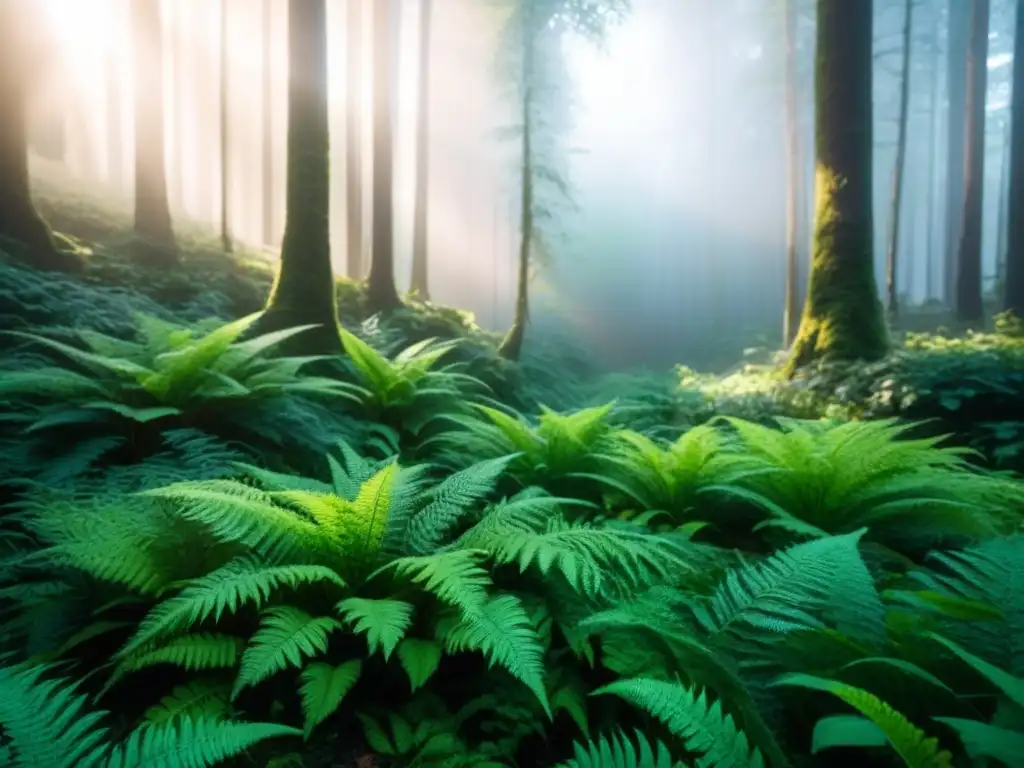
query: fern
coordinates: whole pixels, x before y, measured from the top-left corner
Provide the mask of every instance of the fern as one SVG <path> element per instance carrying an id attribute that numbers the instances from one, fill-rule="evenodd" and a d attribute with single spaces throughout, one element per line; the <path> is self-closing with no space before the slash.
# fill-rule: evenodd
<path id="1" fill-rule="evenodd" d="M 336 710 L 345 696 L 357 682 L 362 670 L 362 662 L 358 660 L 350 660 L 336 666 L 319 662 L 310 664 L 304 669 L 301 676 L 302 684 L 300 692 L 304 717 L 304 736 L 308 739 L 314 728 L 321 723 Z"/>
<path id="2" fill-rule="evenodd" d="M 673 760 L 666 746 L 660 742 L 652 742 L 640 732 L 635 733 L 633 741 L 622 732 L 607 736 L 603 736 L 596 742 L 590 741 L 584 745 L 576 744 L 573 759 L 561 764 L 556 768 L 687 768 L 684 763 Z"/>

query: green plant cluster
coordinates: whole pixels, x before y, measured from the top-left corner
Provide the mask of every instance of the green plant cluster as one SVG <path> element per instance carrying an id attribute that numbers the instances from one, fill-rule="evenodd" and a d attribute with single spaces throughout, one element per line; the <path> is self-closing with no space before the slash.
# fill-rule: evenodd
<path id="1" fill-rule="evenodd" d="M 1021 483 L 973 463 L 969 452 L 907 420 L 746 419 L 709 413 L 689 425 L 680 393 L 651 380 L 618 381 L 623 398 L 569 409 L 518 410 L 460 354 L 463 340 L 399 342 L 386 328 L 341 333 L 347 355 L 339 359 L 281 357 L 276 346 L 299 329 L 247 338 L 252 316 L 228 323 L 178 324 L 143 313 L 130 338 L 81 328 L 5 334 L 0 392 L 4 506 L 0 517 L 0 765 L 39 768 L 82 766 L 391 766 L 623 768 L 855 765 L 896 766 L 1020 765 L 1024 749 L 1024 544 Z"/>

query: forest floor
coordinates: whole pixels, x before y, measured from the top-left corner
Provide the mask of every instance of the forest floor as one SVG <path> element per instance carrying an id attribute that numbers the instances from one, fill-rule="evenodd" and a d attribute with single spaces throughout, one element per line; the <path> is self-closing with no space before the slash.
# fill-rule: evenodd
<path id="1" fill-rule="evenodd" d="M 948 766 L 988 757 L 1019 767 L 1024 721 L 1013 719 L 1024 672 L 1020 665 L 1024 502 L 1024 339 L 1012 328 L 960 337 L 906 333 L 889 356 L 868 366 L 823 365 L 781 381 L 767 356 L 726 376 L 701 375 L 682 366 L 662 374 L 596 374 L 557 342 L 539 338 L 521 366 L 499 360 L 490 337 L 457 310 L 414 303 L 388 321 L 364 317 L 358 285 L 338 281 L 346 356 L 311 374 L 307 361 L 273 355 L 278 336 L 242 340 L 271 283 L 270 263 L 252 251 L 224 257 L 216 233 L 182 227 L 182 269 L 156 269 L 130 259 L 129 215 L 95 203 L 96 191 L 69 191 L 37 168 L 39 207 L 86 266 L 76 278 L 0 263 L 0 705 L 0 764 L 14 767 L 238 765 L 265 768 L 683 768 L 685 763 L 753 768 Z"/>

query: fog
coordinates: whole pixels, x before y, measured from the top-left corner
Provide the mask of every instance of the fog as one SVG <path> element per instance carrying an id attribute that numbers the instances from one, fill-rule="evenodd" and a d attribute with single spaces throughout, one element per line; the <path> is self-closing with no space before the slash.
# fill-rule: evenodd
<path id="1" fill-rule="evenodd" d="M 562 44 L 570 77 L 562 92 L 573 120 L 558 139 L 567 153 L 576 207 L 556 222 L 562 237 L 534 281 L 533 330 L 558 327 L 610 366 L 685 364 L 722 368 L 752 345 L 779 346 L 784 301 L 786 204 L 783 23 L 780 0 L 635 0 L 632 17 L 610 33 L 602 49 L 567 35 Z M 498 140 L 497 132 L 515 122 L 498 53 L 503 10 L 495 0 L 435 0 L 431 45 L 429 261 L 432 299 L 472 310 L 482 326 L 503 332 L 511 323 L 518 227 L 516 144 Z M 132 192 L 131 72 L 124 0 L 48 0 L 64 61 L 35 109 L 64 125 L 68 171 L 112 198 L 126 199 Z M 262 128 L 264 1 L 227 0 L 229 217 L 234 237 L 274 253 L 283 228 L 287 1 L 269 0 L 273 121 L 269 137 Z M 220 52 L 219 4 L 194 0 L 164 0 L 167 155 L 170 198 L 175 216 L 217 224 L 220 217 L 218 84 Z M 913 304 L 942 296 L 945 242 L 946 17 L 948 0 L 918 0 L 914 7 L 910 122 L 902 221 L 900 291 Z M 895 146 L 903 1 L 876 0 L 875 224 L 877 273 L 881 287 Z M 414 0 L 394 0 L 402 12 L 394 37 L 401 57 L 397 102 L 396 212 L 396 274 L 405 289 L 410 271 L 419 4 Z M 990 57 L 984 241 L 986 287 L 996 278 L 1012 36 L 1011 0 L 994 0 Z M 328 0 L 331 49 L 332 207 L 333 256 L 339 271 L 345 263 L 345 137 L 346 1 Z M 812 124 L 813 2 L 805 0 L 798 45 L 806 188 L 813 183 Z M 269 243 L 262 242 L 263 152 L 270 141 L 275 214 Z M 364 84 L 364 170 L 369 179 L 370 79 Z M 803 204 L 801 261 L 806 265 L 813 194 L 808 190 Z M 365 190 L 364 231 L 369 231 L 369 189 Z M 370 49 L 366 45 L 362 71 L 370 73 Z"/>

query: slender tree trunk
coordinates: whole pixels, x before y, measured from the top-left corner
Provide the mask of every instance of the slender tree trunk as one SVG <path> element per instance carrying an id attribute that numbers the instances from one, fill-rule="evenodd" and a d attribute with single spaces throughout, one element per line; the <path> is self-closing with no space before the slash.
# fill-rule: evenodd
<path id="1" fill-rule="evenodd" d="M 221 205 L 220 216 L 222 249 L 229 254 L 233 251 L 230 218 L 230 176 L 229 135 L 230 130 L 229 115 L 230 108 L 229 95 L 229 69 L 230 61 L 228 45 L 228 0 L 221 0 L 220 5 L 219 52 L 219 119 L 220 157 L 220 197 Z"/>
<path id="2" fill-rule="evenodd" d="M 971 11 L 970 43 L 967 68 L 968 82 L 966 120 L 966 137 L 967 153 L 965 171 L 965 189 L 960 230 L 961 234 L 956 285 L 956 315 L 961 322 L 976 322 L 982 320 L 984 314 L 982 292 L 982 228 L 985 148 L 985 116 L 987 89 L 987 64 L 990 0 L 972 0 Z"/>
<path id="3" fill-rule="evenodd" d="M 135 232 L 144 242 L 145 248 L 138 251 L 141 257 L 166 264 L 175 260 L 176 250 L 168 197 L 165 151 L 162 25 L 159 0 L 133 0 L 130 6 L 133 18 L 135 97 Z"/>
<path id="4" fill-rule="evenodd" d="M 889 223 L 889 234 L 886 258 L 886 292 L 889 317 L 895 319 L 899 312 L 898 262 L 900 230 L 903 196 L 903 184 L 906 161 L 906 145 L 909 113 L 911 44 L 912 40 L 913 8 L 913 0 L 904 0 L 904 24 L 902 42 L 901 82 L 896 155 L 892 177 L 892 193 Z"/>
<path id="5" fill-rule="evenodd" d="M 429 160 L 430 64 L 430 38 L 432 10 L 432 0 L 421 0 L 420 13 L 420 23 L 418 87 L 418 118 L 416 144 L 416 179 L 411 278 L 411 288 L 421 300 L 429 301 L 428 258 L 428 186 Z"/>
<path id="6" fill-rule="evenodd" d="M 372 150 L 373 165 L 372 254 L 369 274 L 367 278 L 367 307 L 372 312 L 386 312 L 401 306 L 394 279 L 394 227 L 393 172 L 394 150 L 392 112 L 395 83 L 394 70 L 396 47 L 393 40 L 392 14 L 396 10 L 391 0 L 375 0 L 372 13 L 373 25 L 373 88 L 374 98 Z"/>
<path id="7" fill-rule="evenodd" d="M 939 107 L 941 79 L 939 75 L 939 45 L 941 16 L 938 5 L 934 7 L 934 22 L 931 40 L 931 59 L 932 87 L 930 92 L 928 112 L 929 118 L 929 146 L 927 178 L 927 222 L 925 276 L 925 290 L 924 297 L 926 302 L 936 296 L 934 279 L 936 255 L 936 215 L 937 199 L 935 189 L 939 142 Z"/>
<path id="8" fill-rule="evenodd" d="M 354 280 L 362 280 L 366 273 L 366 263 L 363 239 L 363 139 L 362 135 L 363 109 L 363 74 L 362 59 L 364 47 L 363 22 L 364 0 L 348 0 L 347 8 L 346 63 L 346 215 L 347 275 Z"/>
<path id="9" fill-rule="evenodd" d="M 75 266 L 75 262 L 58 251 L 51 236 L 50 230 L 39 214 L 31 198 L 26 127 L 28 102 L 33 84 L 32 79 L 46 63 L 46 53 L 42 44 L 40 28 L 46 22 L 35 15 L 40 12 L 27 3 L 8 2 L 0 2 L 0 106 L 0 189 L 0 238 L 15 241 L 23 250 L 4 248 L 10 255 L 21 258 L 29 265 L 44 269 L 68 269 Z"/>
<path id="10" fill-rule="evenodd" d="M 329 163 L 328 75 L 326 0 L 288 0 L 288 59 L 289 65 L 286 179 L 286 214 L 278 274 L 265 312 L 253 332 L 263 332 L 316 323 L 319 328 L 301 335 L 301 344 L 289 345 L 289 349 L 307 354 L 334 354 L 342 349 L 337 330 L 337 310 L 331 261 L 329 222 L 330 202 Z"/>
<path id="11" fill-rule="evenodd" d="M 274 221 L 274 156 L 273 105 L 272 10 L 272 0 L 263 0 L 262 13 L 262 157 L 262 237 L 264 245 L 276 245 Z"/>
<path id="12" fill-rule="evenodd" d="M 958 253 L 961 236 L 964 194 L 964 174 L 966 154 L 965 121 L 964 116 L 967 111 L 967 73 L 968 41 L 971 13 L 969 0 L 949 0 L 948 13 L 947 58 L 947 93 L 948 101 L 947 122 L 946 195 L 946 240 L 944 250 L 944 287 L 943 296 L 948 306 L 955 307 L 956 280 Z"/>
<path id="13" fill-rule="evenodd" d="M 997 288 L 1002 285 L 1005 278 L 1005 272 L 1007 249 L 1007 236 L 1008 232 L 1007 219 L 1009 215 L 1009 191 L 1011 154 L 1010 150 L 1012 117 L 1007 114 L 1002 127 L 1003 139 L 1001 157 L 999 181 L 999 191 L 997 217 L 997 238 L 995 259 L 996 281 Z"/>
<path id="14" fill-rule="evenodd" d="M 802 203 L 803 160 L 799 103 L 799 89 L 797 59 L 797 25 L 798 17 L 797 0 L 785 0 L 785 45 L 786 109 L 785 132 L 787 160 L 787 199 L 786 222 L 787 259 L 783 329 L 783 343 L 788 348 L 794 340 L 799 321 L 800 305 L 799 272 L 799 236 L 800 208 Z"/>
<path id="15" fill-rule="evenodd" d="M 819 0 L 815 75 L 816 173 L 816 201 L 813 251 L 807 299 L 787 370 L 790 376 L 799 368 L 819 359 L 845 360 L 878 359 L 888 350 L 888 337 L 874 273 L 872 191 L 873 120 L 872 109 L 873 0 Z"/>
<path id="16" fill-rule="evenodd" d="M 1012 92 L 1011 115 L 1009 195 L 1008 207 L 1011 214 L 1008 218 L 1006 269 L 1004 288 L 1004 309 L 1012 311 L 1018 319 L 1024 319 L 1024 215 L 1013 215 L 1013 212 L 1024 211 L 1024 88 L 1014 85 Z M 1015 54 L 1012 66 L 1012 77 L 1015 84 L 1024 83 L 1024 0 L 1017 0 Z"/>

